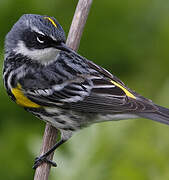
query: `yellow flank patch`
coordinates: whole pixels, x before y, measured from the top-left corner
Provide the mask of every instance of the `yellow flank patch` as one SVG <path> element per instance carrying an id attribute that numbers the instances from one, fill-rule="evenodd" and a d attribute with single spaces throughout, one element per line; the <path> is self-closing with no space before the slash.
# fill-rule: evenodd
<path id="1" fill-rule="evenodd" d="M 137 98 L 126 89 L 122 86 L 116 82 L 112 80 L 111 81 L 112 83 L 124 91 L 127 96 L 135 99 Z"/>
<path id="2" fill-rule="evenodd" d="M 44 17 L 44 19 L 48 19 L 57 29 L 57 26 L 53 19 L 49 17 Z"/>
<path id="3" fill-rule="evenodd" d="M 16 88 L 12 88 L 11 93 L 12 91 L 12 93 L 15 97 L 16 98 L 16 102 L 17 104 L 25 107 L 38 108 L 41 106 L 37 104 L 28 99 L 23 93 L 21 89 L 21 85 L 19 83 Z"/>

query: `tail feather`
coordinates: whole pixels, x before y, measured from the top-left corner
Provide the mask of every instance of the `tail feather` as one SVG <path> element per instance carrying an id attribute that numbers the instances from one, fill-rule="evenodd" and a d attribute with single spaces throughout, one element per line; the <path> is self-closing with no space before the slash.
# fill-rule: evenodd
<path id="1" fill-rule="evenodd" d="M 160 122 L 161 123 L 168 124 L 169 126 L 169 109 L 156 105 L 156 106 L 158 110 L 154 112 L 148 112 L 144 113 L 144 112 L 138 114 L 139 116 L 145 118 Z"/>

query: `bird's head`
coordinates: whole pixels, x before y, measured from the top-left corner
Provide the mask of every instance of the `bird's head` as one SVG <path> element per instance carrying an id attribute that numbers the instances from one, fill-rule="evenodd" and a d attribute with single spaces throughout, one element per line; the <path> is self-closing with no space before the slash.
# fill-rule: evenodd
<path id="1" fill-rule="evenodd" d="M 44 63 L 45 64 L 56 59 L 56 57 L 59 51 L 67 48 L 65 44 L 66 37 L 64 31 L 61 26 L 56 20 L 55 18 L 47 16 L 44 16 L 32 14 L 25 14 L 16 22 L 9 33 L 7 34 L 5 42 L 5 52 L 8 53 L 13 52 L 17 54 L 20 54 L 29 58 L 32 60 L 38 61 L 43 64 Z"/>

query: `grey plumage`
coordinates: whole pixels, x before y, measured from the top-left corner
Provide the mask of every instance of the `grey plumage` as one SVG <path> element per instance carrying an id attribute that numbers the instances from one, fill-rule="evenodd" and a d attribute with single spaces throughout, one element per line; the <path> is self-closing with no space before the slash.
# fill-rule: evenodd
<path id="1" fill-rule="evenodd" d="M 62 134 L 62 143 L 70 138 L 73 132 L 89 125 L 98 122 L 123 119 L 142 117 L 168 124 L 169 124 L 169 109 L 156 105 L 151 101 L 139 95 L 127 87 L 119 79 L 103 68 L 86 59 L 67 47 L 65 44 L 65 34 L 62 28 L 54 18 L 47 16 L 33 15 L 29 14 L 21 17 L 17 23 L 13 27 L 6 37 L 5 46 L 5 56 L 3 76 L 5 86 L 10 97 L 19 104 L 25 107 L 25 109 L 41 119 L 49 123 L 60 130 Z M 28 101 L 27 104 L 17 99 L 22 95 Z M 22 94 L 19 97 L 17 94 L 18 92 Z"/>

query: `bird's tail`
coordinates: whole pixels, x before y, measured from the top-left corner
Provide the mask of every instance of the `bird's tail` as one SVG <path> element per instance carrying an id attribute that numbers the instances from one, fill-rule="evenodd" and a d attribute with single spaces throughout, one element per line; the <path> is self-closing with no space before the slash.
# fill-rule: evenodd
<path id="1" fill-rule="evenodd" d="M 156 105 L 157 111 L 153 112 L 148 112 L 144 113 L 144 112 L 138 114 L 139 116 L 145 118 L 160 122 L 161 123 L 168 124 L 169 126 L 169 109 Z"/>

